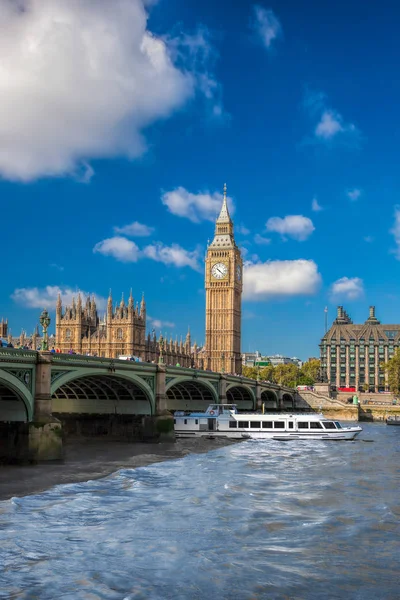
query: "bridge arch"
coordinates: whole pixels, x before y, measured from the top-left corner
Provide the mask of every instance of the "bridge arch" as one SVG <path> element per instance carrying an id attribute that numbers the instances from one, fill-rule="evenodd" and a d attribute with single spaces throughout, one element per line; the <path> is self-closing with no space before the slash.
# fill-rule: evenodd
<path id="1" fill-rule="evenodd" d="M 283 408 L 286 409 L 294 409 L 295 407 L 294 399 L 293 397 L 290 393 L 284 392 L 282 396 L 282 400 Z"/>
<path id="2" fill-rule="evenodd" d="M 85 369 L 84 371 L 70 371 L 56 380 L 51 387 L 52 403 L 52 414 L 73 413 L 127 415 L 152 415 L 155 411 L 155 403 L 151 387 L 139 377 L 132 374 L 127 375 L 120 373 L 103 373 L 98 370 Z"/>
<path id="3" fill-rule="evenodd" d="M 189 379 L 184 377 L 178 377 L 167 383 L 166 388 L 167 404 L 169 410 L 205 410 L 211 404 L 218 403 L 218 393 L 214 386 L 208 380 L 200 380 L 193 378 Z"/>
<path id="4" fill-rule="evenodd" d="M 12 421 L 25 422 L 33 420 L 33 397 L 23 383 L 19 379 L 4 371 L 0 371 L 0 422 L 7 422 Z"/>
<path id="5" fill-rule="evenodd" d="M 256 408 L 256 400 L 254 392 L 251 388 L 245 385 L 233 383 L 227 386 L 226 394 L 227 402 L 237 404 L 238 409 L 242 409 L 253 410 Z"/>
<path id="6" fill-rule="evenodd" d="M 266 389 L 261 392 L 261 400 L 262 404 L 264 404 L 265 409 L 270 410 L 277 410 L 279 407 L 279 399 L 277 394 L 274 390 L 268 389 Z"/>

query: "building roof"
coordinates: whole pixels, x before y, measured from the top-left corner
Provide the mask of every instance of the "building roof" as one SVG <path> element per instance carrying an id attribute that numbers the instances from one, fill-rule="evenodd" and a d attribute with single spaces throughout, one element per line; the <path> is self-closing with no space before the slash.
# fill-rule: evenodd
<path id="1" fill-rule="evenodd" d="M 338 308 L 337 317 L 331 327 L 323 337 L 323 341 L 332 342 L 333 339 L 337 343 L 341 341 L 348 342 L 352 341 L 359 342 L 360 340 L 369 341 L 371 338 L 375 343 L 383 339 L 385 343 L 390 340 L 397 342 L 400 340 L 400 324 L 381 324 L 375 315 L 375 307 L 371 305 L 368 319 L 362 324 L 353 324 L 350 318 L 340 305 Z"/>

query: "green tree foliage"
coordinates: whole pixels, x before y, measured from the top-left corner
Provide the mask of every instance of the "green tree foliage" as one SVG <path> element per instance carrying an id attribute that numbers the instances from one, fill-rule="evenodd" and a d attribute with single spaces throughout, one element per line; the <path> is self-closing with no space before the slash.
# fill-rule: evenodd
<path id="1" fill-rule="evenodd" d="M 297 385 L 297 381 L 299 374 L 299 368 L 294 364 L 288 363 L 290 364 L 281 364 L 277 365 L 274 369 L 273 378 L 274 382 L 280 385 L 291 387 L 295 387 Z"/>
<path id="2" fill-rule="evenodd" d="M 242 372 L 243 376 L 256 380 L 267 381 L 290 387 L 294 387 L 298 385 L 312 385 L 319 379 L 320 365 L 319 359 L 313 359 L 303 364 L 301 370 L 296 365 L 291 363 L 287 364 L 280 364 L 275 367 L 271 365 L 263 367 L 252 367 L 244 366 Z"/>
<path id="3" fill-rule="evenodd" d="M 400 349 L 397 347 L 393 356 L 387 363 L 383 363 L 383 367 L 388 374 L 388 382 L 390 391 L 396 394 L 400 393 Z"/>
<path id="4" fill-rule="evenodd" d="M 256 380 L 257 378 L 257 368 L 255 367 L 243 366 L 242 369 L 242 375 L 245 377 L 250 378 Z"/>
<path id="5" fill-rule="evenodd" d="M 309 379 L 311 383 L 315 383 L 318 379 L 319 375 L 319 371 L 321 367 L 321 361 L 316 358 L 313 358 L 302 365 L 300 372 L 301 376 Z M 307 385 L 306 383 L 302 385 Z"/>

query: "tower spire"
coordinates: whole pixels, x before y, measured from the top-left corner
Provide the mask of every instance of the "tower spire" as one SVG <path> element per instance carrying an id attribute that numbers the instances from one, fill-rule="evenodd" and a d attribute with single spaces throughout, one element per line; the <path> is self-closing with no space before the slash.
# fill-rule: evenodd
<path id="1" fill-rule="evenodd" d="M 227 203 L 227 186 L 225 182 L 223 189 L 223 201 L 221 209 L 219 216 L 217 220 L 217 224 L 220 223 L 231 223 L 231 219 Z"/>

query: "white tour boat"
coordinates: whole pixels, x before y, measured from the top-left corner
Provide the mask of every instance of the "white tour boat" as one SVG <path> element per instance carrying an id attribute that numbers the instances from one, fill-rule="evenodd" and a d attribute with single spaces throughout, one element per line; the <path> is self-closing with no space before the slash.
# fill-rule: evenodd
<path id="1" fill-rule="evenodd" d="M 236 404 L 219 404 L 209 406 L 205 412 L 195 412 L 188 414 L 182 411 L 176 411 L 174 415 L 174 426 L 176 437 L 226 437 L 234 439 L 270 439 L 281 440 L 304 439 L 343 440 L 353 440 L 363 429 L 359 426 L 344 427 L 338 421 L 326 418 L 321 414 L 312 413 L 308 414 L 265 413 L 238 413 Z"/>

